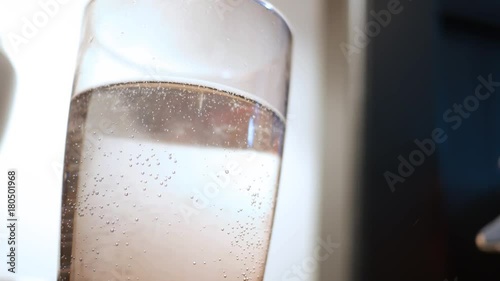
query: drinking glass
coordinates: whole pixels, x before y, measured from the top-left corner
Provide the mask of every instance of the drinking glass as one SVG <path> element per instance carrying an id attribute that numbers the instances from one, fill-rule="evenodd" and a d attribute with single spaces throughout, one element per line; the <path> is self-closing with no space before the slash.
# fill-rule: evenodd
<path id="1" fill-rule="evenodd" d="M 93 0 L 86 8 L 80 49 L 70 109 L 64 169 L 59 280 L 262 280 L 267 256 L 280 171 L 285 128 L 292 35 L 282 16 L 267 2 L 248 0 Z"/>

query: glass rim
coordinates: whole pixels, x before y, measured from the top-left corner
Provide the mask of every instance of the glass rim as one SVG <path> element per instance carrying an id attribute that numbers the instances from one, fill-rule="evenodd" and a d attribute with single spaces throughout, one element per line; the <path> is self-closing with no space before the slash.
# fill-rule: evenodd
<path id="1" fill-rule="evenodd" d="M 285 26 L 291 40 L 292 42 L 293 40 L 293 34 L 291 26 L 289 23 L 290 22 L 286 16 L 278 9 L 272 4 L 266 0 L 249 0 L 255 2 L 269 11 L 282 21 L 284 25 Z"/>
<path id="2" fill-rule="evenodd" d="M 256 3 L 273 14 L 275 16 L 280 19 L 280 20 L 284 25 L 285 27 L 291 42 L 293 42 L 293 33 L 291 25 L 288 23 L 290 22 L 286 16 L 278 9 L 272 4 L 266 0 L 242 0 L 245 1 L 251 1 Z M 85 6 L 84 10 L 84 14 L 87 14 L 87 11 L 92 4 L 98 0 L 90 0 Z"/>

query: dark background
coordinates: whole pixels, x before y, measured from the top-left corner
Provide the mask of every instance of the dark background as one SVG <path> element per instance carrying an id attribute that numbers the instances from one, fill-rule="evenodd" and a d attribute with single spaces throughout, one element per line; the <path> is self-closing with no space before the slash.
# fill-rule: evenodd
<path id="1" fill-rule="evenodd" d="M 480 229 L 500 214 L 500 100 L 494 93 L 455 130 L 443 118 L 443 114 L 456 103 L 460 105 L 467 96 L 474 95 L 480 75 L 487 78 L 490 73 L 495 81 L 500 81 L 500 1 L 448 1 L 400 0 L 404 9 L 400 14 L 393 16 L 391 22 L 367 46 L 367 75 L 362 168 L 362 174 L 359 189 L 360 214 L 354 267 L 355 281 L 441 281 L 445 280 L 474 281 L 500 280 L 500 255 L 482 253 L 476 248 L 475 237 Z M 392 193 L 383 175 L 387 170 L 397 174 L 399 154 L 408 159 L 408 155 L 417 148 L 413 140 L 430 138 L 434 128 L 443 128 L 449 137 L 405 182 L 396 184 L 396 191 Z M 367 12 L 387 9 L 388 0 L 371 0 Z"/>

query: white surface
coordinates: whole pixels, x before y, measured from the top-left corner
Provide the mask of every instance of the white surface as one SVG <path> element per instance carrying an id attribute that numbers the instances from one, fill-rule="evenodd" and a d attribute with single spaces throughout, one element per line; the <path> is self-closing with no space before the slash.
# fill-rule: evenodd
<path id="1" fill-rule="evenodd" d="M 83 2 L 75 0 L 59 5 L 59 10 L 50 17 L 45 27 L 38 30 L 31 39 L 17 50 L 5 39 L 17 72 L 18 84 L 6 138 L 0 152 L 0 176 L 9 168 L 16 168 L 19 172 L 19 231 L 18 272 L 15 276 L 16 280 L 44 280 L 51 281 L 56 279 L 58 259 L 59 219 L 61 188 L 61 164 L 63 160 L 66 127 L 72 82 L 76 59 Z M 295 265 L 300 265 L 305 258 L 311 256 L 316 243 L 318 228 L 318 200 L 321 168 L 319 158 L 320 154 L 321 106 L 323 87 L 321 62 L 323 51 L 321 47 L 322 0 L 312 0 L 305 3 L 299 0 L 274 0 L 274 4 L 287 16 L 294 30 L 295 47 L 286 149 L 276 219 L 266 277 L 268 281 L 286 280 L 283 275 Z M 0 31 L 3 37 L 12 32 L 20 34 L 23 27 L 23 17 L 31 19 L 42 9 L 38 1 L 32 0 L 14 1 L 0 0 Z M 6 274 L 5 256 L 6 250 L 5 227 L 0 229 L 0 280 L 9 280 L 12 276 Z M 5 218 L 6 198 L 0 193 L 0 218 Z M 314 273 L 306 279 L 313 281 Z"/>

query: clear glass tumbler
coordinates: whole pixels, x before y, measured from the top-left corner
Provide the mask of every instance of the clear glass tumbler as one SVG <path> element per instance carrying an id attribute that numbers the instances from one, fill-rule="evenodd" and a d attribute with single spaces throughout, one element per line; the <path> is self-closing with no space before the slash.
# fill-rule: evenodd
<path id="1" fill-rule="evenodd" d="M 87 6 L 70 111 L 65 155 L 59 280 L 171 280 L 180 281 L 209 280 L 262 280 L 265 268 L 279 178 L 285 128 L 292 37 L 288 25 L 272 6 L 264 2 L 249 0 L 93 0 Z"/>

